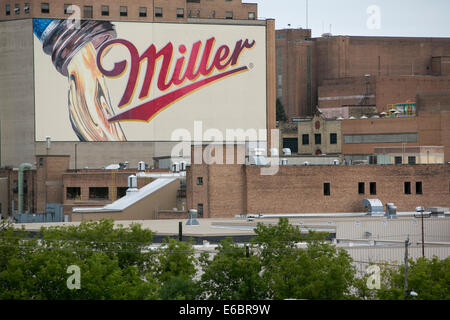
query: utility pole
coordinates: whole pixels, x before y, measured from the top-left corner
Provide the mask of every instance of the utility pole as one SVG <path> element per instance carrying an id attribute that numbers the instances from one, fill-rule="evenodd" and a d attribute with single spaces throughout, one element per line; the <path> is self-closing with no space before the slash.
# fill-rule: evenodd
<path id="1" fill-rule="evenodd" d="M 405 242 L 405 249 L 404 268 L 404 299 L 407 300 L 409 295 L 408 290 L 408 252 L 409 238 L 409 234 L 408 237 L 406 241 Z"/>

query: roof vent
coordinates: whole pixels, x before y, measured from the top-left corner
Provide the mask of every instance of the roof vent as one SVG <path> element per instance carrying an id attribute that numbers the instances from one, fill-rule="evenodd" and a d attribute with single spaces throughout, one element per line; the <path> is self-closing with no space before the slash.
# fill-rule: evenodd
<path id="1" fill-rule="evenodd" d="M 189 217 L 187 222 L 186 225 L 192 226 L 196 226 L 200 225 L 200 224 L 197 219 L 197 213 L 198 211 L 194 209 L 190 209 L 192 210 L 189 210 Z"/>
<path id="2" fill-rule="evenodd" d="M 290 156 L 291 154 L 291 149 L 289 148 L 283 148 L 282 150 L 284 155 L 286 156 Z"/>

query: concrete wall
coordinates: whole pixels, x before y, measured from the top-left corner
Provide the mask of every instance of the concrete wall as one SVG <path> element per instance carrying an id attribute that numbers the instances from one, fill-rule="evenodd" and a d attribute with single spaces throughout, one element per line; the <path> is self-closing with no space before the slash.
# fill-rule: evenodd
<path id="1" fill-rule="evenodd" d="M 8 22 L 0 22 L 0 111 L 0 167 L 10 165 L 18 166 L 20 163 L 27 162 L 34 163 L 34 91 L 33 68 L 33 45 L 32 20 L 20 20 Z M 3 4 L 0 11 L 4 11 Z"/>

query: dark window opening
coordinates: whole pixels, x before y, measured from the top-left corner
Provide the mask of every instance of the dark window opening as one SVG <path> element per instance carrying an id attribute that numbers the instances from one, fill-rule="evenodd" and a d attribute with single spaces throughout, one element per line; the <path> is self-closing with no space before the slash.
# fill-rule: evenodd
<path id="1" fill-rule="evenodd" d="M 249 12 L 248 15 L 248 19 L 251 20 L 255 20 L 255 15 L 256 17 L 255 12 Z"/>
<path id="2" fill-rule="evenodd" d="M 163 9 L 161 8 L 157 8 L 159 7 L 155 8 L 155 17 L 163 17 Z"/>
<path id="3" fill-rule="evenodd" d="M 44 166 L 44 158 L 39 158 L 39 166 L 42 167 Z"/>
<path id="4" fill-rule="evenodd" d="M 72 14 L 72 11 L 71 4 L 64 4 L 64 14 Z"/>
<path id="5" fill-rule="evenodd" d="M 423 194 L 422 186 L 422 182 L 416 182 L 416 194 L 420 194 L 419 195 Z"/>
<path id="6" fill-rule="evenodd" d="M 18 180 L 14 180 L 13 183 L 13 193 L 17 194 L 18 192 Z M 23 180 L 23 193 L 26 194 L 27 194 L 28 189 L 27 186 L 27 180 Z"/>
<path id="7" fill-rule="evenodd" d="M 84 6 L 84 18 L 93 18 L 93 7 L 91 6 Z"/>
<path id="8" fill-rule="evenodd" d="M 184 8 L 177 8 L 177 18 L 184 18 Z"/>
<path id="9" fill-rule="evenodd" d="M 109 6 L 105 5 L 102 5 L 101 8 L 101 15 L 104 16 L 109 16 Z"/>
<path id="10" fill-rule="evenodd" d="M 126 196 L 126 194 L 128 187 L 117 187 L 117 199 L 119 199 L 125 196 Z"/>
<path id="11" fill-rule="evenodd" d="M 25 3 L 24 8 L 24 13 L 27 14 L 28 14 L 30 10 L 30 6 L 29 3 Z"/>
<path id="12" fill-rule="evenodd" d="M 323 190 L 324 196 L 330 196 L 331 192 L 330 187 L 330 183 L 324 183 L 323 186 Z"/>
<path id="13" fill-rule="evenodd" d="M 147 8 L 145 7 L 140 7 L 139 10 L 139 16 L 142 17 L 147 17 Z"/>
<path id="14" fill-rule="evenodd" d="M 400 156 L 396 156 L 395 159 L 395 163 L 396 165 L 401 164 L 402 164 L 402 157 Z"/>
<path id="15" fill-rule="evenodd" d="M 337 144 L 337 134 L 335 133 L 331 133 L 330 136 L 330 144 Z"/>
<path id="16" fill-rule="evenodd" d="M 89 190 L 89 199 L 92 200 L 105 200 L 109 199 L 109 193 L 108 195 L 109 190 L 108 187 L 90 187 Z"/>
<path id="17" fill-rule="evenodd" d="M 404 193 L 407 194 L 411 194 L 411 182 L 404 182 Z"/>
<path id="18" fill-rule="evenodd" d="M 415 164 L 416 164 L 416 157 L 414 156 L 409 156 L 408 159 L 408 164 L 412 165 Z"/>
<path id="19" fill-rule="evenodd" d="M 81 198 L 81 188 L 79 187 L 67 187 L 66 192 L 66 199 L 71 200 L 80 200 Z"/>
<path id="20" fill-rule="evenodd" d="M 309 134 L 303 134 L 302 137 L 302 145 L 309 145 Z"/>
<path id="21" fill-rule="evenodd" d="M 15 14 L 20 14 L 20 4 L 15 4 L 15 10 L 14 8 Z"/>
<path id="22" fill-rule="evenodd" d="M 315 143 L 316 145 L 320 145 L 321 143 L 321 134 L 315 134 Z"/>
<path id="23" fill-rule="evenodd" d="M 125 17 L 128 16 L 128 8 L 125 6 L 120 6 L 120 15 L 121 17 Z"/>
<path id="24" fill-rule="evenodd" d="M 371 195 L 375 195 L 377 194 L 376 187 L 376 182 L 370 182 L 370 193 Z"/>
<path id="25" fill-rule="evenodd" d="M 377 164 L 377 156 L 373 155 L 369 156 L 369 164 Z"/>
<path id="26" fill-rule="evenodd" d="M 289 148 L 291 151 L 291 153 L 298 153 L 298 138 L 283 138 L 283 148 Z"/>
<path id="27" fill-rule="evenodd" d="M 50 11 L 50 7 L 49 3 L 41 3 L 41 13 L 48 14 Z"/>
<path id="28" fill-rule="evenodd" d="M 231 11 L 227 11 L 226 14 L 226 19 L 233 19 L 233 12 Z"/>
<path id="29" fill-rule="evenodd" d="M 198 204 L 198 210 L 197 208 L 198 214 L 198 218 L 203 218 L 203 213 L 204 215 L 203 208 L 203 204 Z"/>
<path id="30" fill-rule="evenodd" d="M 6 14 L 8 17 L 11 13 L 11 8 L 9 4 L 6 4 L 5 8 L 6 12 Z"/>
<path id="31" fill-rule="evenodd" d="M 365 194 L 365 183 L 363 182 L 359 182 L 358 185 L 358 193 L 361 194 Z"/>
<path id="32" fill-rule="evenodd" d="M 198 177 L 197 180 L 197 185 L 203 185 L 203 178 L 202 177 Z"/>

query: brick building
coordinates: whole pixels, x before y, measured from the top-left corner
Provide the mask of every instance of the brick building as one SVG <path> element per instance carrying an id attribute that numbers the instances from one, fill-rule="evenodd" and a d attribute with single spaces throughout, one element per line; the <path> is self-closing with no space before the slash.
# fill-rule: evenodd
<path id="1" fill-rule="evenodd" d="M 31 94 L 36 87 L 34 75 L 36 64 L 33 53 L 38 46 L 33 36 L 33 18 L 69 18 L 71 14 L 68 4 L 76 5 L 81 9 L 80 18 L 84 20 L 104 20 L 116 22 L 126 21 L 154 23 L 160 25 L 176 23 L 201 26 L 210 25 L 221 28 L 222 36 L 227 37 L 227 28 L 233 26 L 235 31 L 242 27 L 257 27 L 265 33 L 265 77 L 258 77 L 266 82 L 265 103 L 258 103 L 259 114 L 265 114 L 267 129 L 275 128 L 275 23 L 273 19 L 258 20 L 257 4 L 243 2 L 239 0 L 156 0 L 152 1 L 138 0 L 120 1 L 116 0 L 94 1 L 39 1 L 35 0 L 19 1 L 0 0 L 0 86 L 2 118 L 0 120 L 0 166 L 16 166 L 24 162 L 34 163 L 36 154 L 43 154 L 47 152 L 45 142 L 36 138 L 36 94 Z M 131 165 L 137 166 L 137 162 L 143 160 L 149 162 L 155 156 L 168 156 L 176 143 L 166 139 L 142 139 L 124 142 L 80 142 L 75 140 L 54 140 L 48 154 L 58 154 L 70 155 L 69 168 L 100 168 L 110 161 L 115 163 L 129 161 Z M 264 59 L 261 54 L 257 59 Z M 104 159 L 107 153 L 108 160 Z"/>
<path id="2" fill-rule="evenodd" d="M 383 203 L 395 203 L 399 211 L 414 211 L 417 206 L 439 206 L 448 207 L 450 203 L 450 165 L 403 165 L 351 166 L 345 165 L 329 166 L 281 166 L 276 175 L 261 175 L 261 166 L 192 164 L 187 171 L 187 204 L 189 208 L 197 208 L 204 218 L 223 218 L 243 214 L 277 214 L 365 212 L 362 202 L 363 199 L 380 199 Z"/>
<path id="3" fill-rule="evenodd" d="M 0 20 L 22 19 L 31 17 L 48 18 L 68 18 L 72 13 L 69 7 L 71 5 L 78 6 L 81 10 L 80 17 L 84 19 L 123 21 L 153 21 L 176 22 L 186 22 L 188 18 L 253 20 L 257 20 L 257 4 L 251 3 L 244 3 L 240 0 L 157 0 L 152 1 L 144 0 L 130 0 L 124 1 L 114 0 L 94 1 L 87 1 L 73 0 L 64 2 L 52 0 L 34 0 L 18 1 L 2 0 L 0 3 L 1 7 L 0 14 Z"/>
<path id="4" fill-rule="evenodd" d="M 277 63 L 277 97 L 281 99 L 289 118 L 312 116 L 317 105 L 322 109 L 349 106 L 364 106 L 375 105 L 379 112 L 385 111 L 387 105 L 413 100 L 420 93 L 434 93 L 450 89 L 448 61 L 450 53 L 450 38 L 422 38 L 335 36 L 325 35 L 319 38 L 311 38 L 311 30 L 299 29 L 285 29 L 276 31 Z"/>

